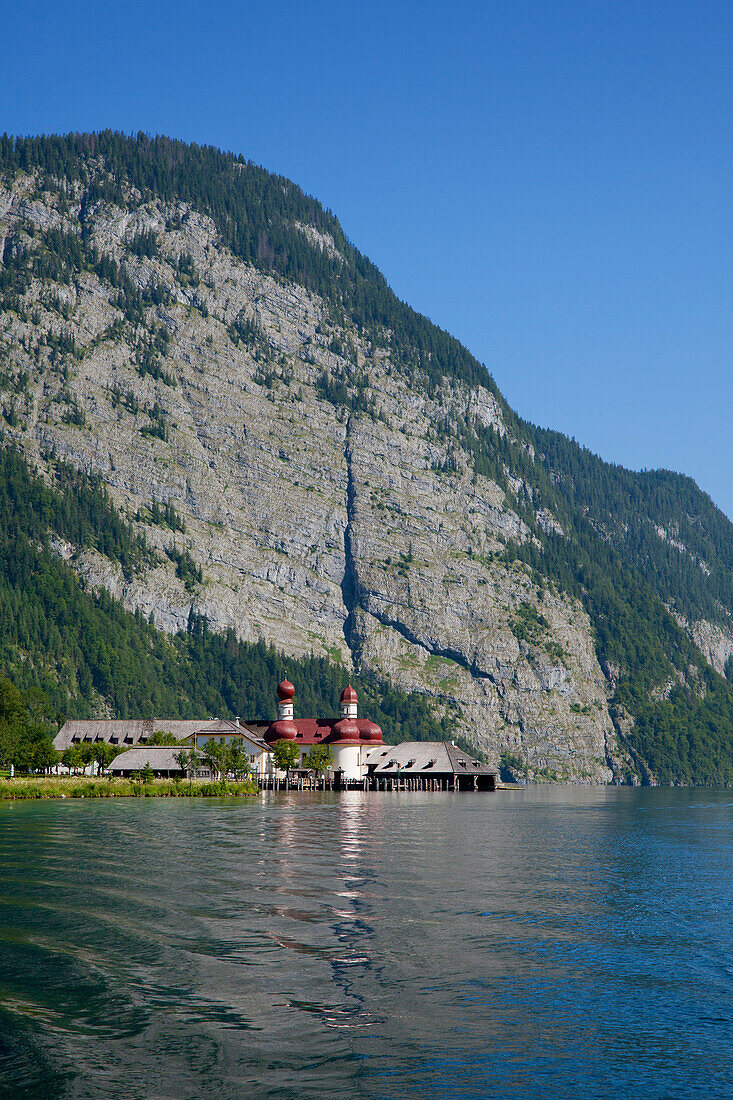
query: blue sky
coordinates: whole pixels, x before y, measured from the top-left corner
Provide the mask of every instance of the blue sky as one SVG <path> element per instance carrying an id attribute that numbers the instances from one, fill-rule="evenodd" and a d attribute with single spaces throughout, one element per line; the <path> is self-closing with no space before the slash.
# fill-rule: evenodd
<path id="1" fill-rule="evenodd" d="M 4 0 L 0 130 L 21 134 L 105 128 L 160 133 L 231 149 L 291 178 L 337 213 L 350 239 L 382 269 L 399 296 L 459 337 L 488 367 L 511 404 L 527 419 L 565 431 L 610 460 L 636 468 L 670 467 L 691 474 L 732 517 L 733 303 L 733 6 L 729 2 L 530 0 L 503 2 L 262 2 L 86 2 L 10 4 Z"/>

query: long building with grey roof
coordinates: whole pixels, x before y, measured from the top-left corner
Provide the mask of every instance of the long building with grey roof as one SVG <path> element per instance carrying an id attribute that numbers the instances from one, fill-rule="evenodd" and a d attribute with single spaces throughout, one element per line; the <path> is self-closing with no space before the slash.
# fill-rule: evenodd
<path id="1" fill-rule="evenodd" d="M 180 763 L 174 758 L 182 751 L 178 747 L 147 746 L 143 744 L 125 751 L 113 760 L 108 770 L 112 775 L 127 777 L 137 774 L 150 765 L 156 776 L 167 777 L 185 775 Z"/>
<path id="2" fill-rule="evenodd" d="M 60 751 L 83 742 L 105 742 L 115 746 L 133 746 L 150 741 L 154 734 L 171 733 L 176 741 L 182 741 L 216 722 L 223 722 L 227 729 L 237 728 L 260 740 L 270 723 L 266 721 L 251 721 L 211 719 L 189 719 L 144 718 L 140 719 L 68 719 L 53 740 L 54 747 Z"/>
<path id="3" fill-rule="evenodd" d="M 383 745 L 371 751 L 367 758 L 367 785 L 373 789 L 466 790 L 496 790 L 498 774 L 482 761 L 450 742 L 404 742 L 395 746 Z"/>
<path id="4" fill-rule="evenodd" d="M 207 744 L 212 741 L 227 745 L 238 744 L 250 759 L 253 769 L 258 775 L 263 776 L 271 769 L 271 750 L 267 744 L 238 721 L 216 719 L 208 722 L 195 722 L 193 733 L 186 733 L 187 722 L 183 727 L 184 739 L 189 747 L 205 752 Z M 156 775 L 166 776 L 182 775 L 184 770 L 176 757 L 181 751 L 181 746 L 162 746 L 149 744 L 141 738 L 136 745 L 125 749 L 115 758 L 109 769 L 112 774 L 127 776 L 134 775 L 149 765 Z M 200 778 L 210 777 L 211 770 L 202 758 L 191 773 Z M 175 732 L 166 727 L 165 732 Z"/>

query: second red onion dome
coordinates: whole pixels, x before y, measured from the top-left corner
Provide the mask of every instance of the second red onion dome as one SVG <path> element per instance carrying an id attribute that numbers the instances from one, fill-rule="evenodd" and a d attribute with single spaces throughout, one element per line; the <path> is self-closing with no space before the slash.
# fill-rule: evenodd
<path id="1" fill-rule="evenodd" d="M 360 739 L 360 731 L 358 725 L 351 719 L 347 718 L 343 718 L 333 725 L 333 730 L 340 742 L 358 742 Z"/>
<path id="2" fill-rule="evenodd" d="M 367 720 L 360 723 L 361 739 L 370 742 L 381 743 L 383 739 L 383 730 L 375 723 Z"/>

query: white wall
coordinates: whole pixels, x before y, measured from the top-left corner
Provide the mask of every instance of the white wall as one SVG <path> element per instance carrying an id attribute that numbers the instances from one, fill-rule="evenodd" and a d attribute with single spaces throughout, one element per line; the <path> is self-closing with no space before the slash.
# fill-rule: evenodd
<path id="1" fill-rule="evenodd" d="M 359 780 L 362 778 L 361 765 L 361 745 L 333 745 L 334 758 L 333 771 L 342 770 L 346 780 Z"/>
<path id="2" fill-rule="evenodd" d="M 369 751 L 376 746 L 366 745 L 331 745 L 333 756 L 333 763 L 330 771 L 326 773 L 327 778 L 332 778 L 337 771 L 342 770 L 345 779 L 360 781 L 366 773 L 366 758 Z M 279 770 L 275 767 L 272 753 L 262 754 L 267 757 L 265 774 L 272 775 L 280 779 L 285 778 L 285 772 Z M 301 750 L 301 758 L 313 747 L 311 745 L 298 746 Z"/>

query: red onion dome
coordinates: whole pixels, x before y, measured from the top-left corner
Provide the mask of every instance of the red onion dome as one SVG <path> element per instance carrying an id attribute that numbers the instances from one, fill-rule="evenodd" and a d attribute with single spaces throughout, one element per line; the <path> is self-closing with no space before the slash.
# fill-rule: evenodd
<path id="1" fill-rule="evenodd" d="M 286 679 L 285 679 L 278 685 L 277 692 L 277 696 L 280 701 L 291 700 L 295 694 L 295 689 L 293 684 Z"/>
<path id="2" fill-rule="evenodd" d="M 342 691 L 339 702 L 349 704 L 358 703 L 358 697 L 354 688 L 350 684 Z"/>
<path id="3" fill-rule="evenodd" d="M 271 724 L 268 728 L 266 735 L 267 742 L 273 742 L 281 739 L 292 740 L 296 738 L 299 729 L 291 719 L 280 719 Z"/>
<path id="4" fill-rule="evenodd" d="M 377 724 L 367 720 L 361 723 L 361 738 L 366 741 L 377 743 L 382 743 L 383 739 L 383 731 Z"/>
<path id="5" fill-rule="evenodd" d="M 343 718 L 334 724 L 333 731 L 336 735 L 336 739 L 340 742 L 358 742 L 360 739 L 360 732 L 359 728 L 354 721 L 348 718 Z"/>

